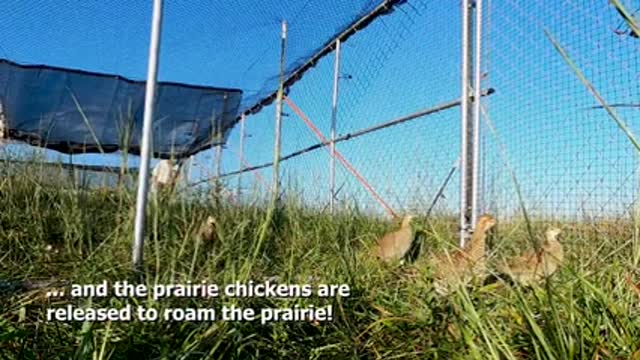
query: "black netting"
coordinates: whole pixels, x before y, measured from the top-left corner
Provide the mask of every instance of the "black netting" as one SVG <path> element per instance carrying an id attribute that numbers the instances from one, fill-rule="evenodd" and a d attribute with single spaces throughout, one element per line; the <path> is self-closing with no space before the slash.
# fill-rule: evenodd
<path id="1" fill-rule="evenodd" d="M 165 1 L 161 39 L 158 80 L 164 82 L 191 84 L 217 88 L 195 88 L 166 84 L 159 87 L 159 109 L 154 120 L 154 150 L 157 156 L 166 157 L 171 151 L 177 157 L 187 156 L 216 143 L 216 139 L 211 140 L 210 116 L 221 115 L 224 92 L 228 94 L 226 115 L 220 119 L 224 137 L 242 112 L 257 112 L 274 100 L 278 82 L 280 59 L 281 21 L 289 23 L 285 62 L 287 86 L 290 86 L 332 49 L 332 40 L 339 36 L 344 40 L 379 16 L 389 12 L 403 0 L 323 1 L 319 2 L 292 0 L 273 2 L 240 1 L 221 3 L 201 0 L 187 2 Z M 0 57 L 22 65 L 47 65 L 46 67 L 22 68 L 3 62 L 0 77 L 0 93 L 12 137 L 64 152 L 111 152 L 119 149 L 115 125 L 121 113 L 133 107 L 135 125 L 130 152 L 136 153 L 143 102 L 143 83 L 134 83 L 146 77 L 152 2 L 135 3 L 112 0 L 98 2 L 42 0 L 31 1 L 9 0 L 3 3 L 3 12 L 10 15 L 0 23 Z M 91 134 L 78 108 L 82 108 L 95 132 Z M 82 71 L 116 75 L 107 77 L 90 76 Z M 48 66 L 75 70 L 67 72 L 56 71 Z"/>

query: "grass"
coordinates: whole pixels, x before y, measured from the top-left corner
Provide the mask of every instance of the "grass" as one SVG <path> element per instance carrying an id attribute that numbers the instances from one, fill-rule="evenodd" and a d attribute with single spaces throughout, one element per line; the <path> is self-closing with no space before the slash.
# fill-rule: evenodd
<path id="1" fill-rule="evenodd" d="M 556 359 L 640 359 L 640 279 L 637 217 L 561 223 L 529 218 L 516 178 L 505 155 L 501 153 L 517 190 L 524 221 L 502 221 L 489 244 L 489 264 L 537 245 L 543 231 L 548 225 L 562 226 L 566 261 L 559 273 L 534 288 L 523 288 L 500 280 L 458 290 L 446 298 L 436 296 L 425 259 L 433 252 L 451 249 L 457 241 L 455 217 L 441 214 L 416 221 L 425 234 L 417 262 L 407 265 L 382 265 L 370 257 L 370 245 L 394 225 L 365 215 L 356 209 L 345 210 L 333 216 L 306 206 L 290 194 L 278 208 L 262 206 L 258 198 L 241 205 L 206 196 L 186 199 L 168 193 L 152 199 L 147 218 L 148 237 L 145 246 L 146 285 L 208 281 L 222 285 L 251 280 L 259 282 L 277 275 L 281 282 L 349 284 L 350 296 L 343 298 L 217 298 L 211 299 L 165 298 L 46 298 L 48 288 L 18 292 L 11 284 L 36 279 L 53 279 L 80 284 L 137 280 L 130 263 L 135 193 L 122 186 L 112 189 L 85 189 L 44 171 L 36 162 L 25 167 L 6 162 L 0 165 L 0 357 L 10 359 L 202 359 Z M 333 320 L 325 322 L 221 322 L 45 322 L 47 308 L 67 305 L 123 308 L 127 303 L 160 310 L 179 307 L 220 307 L 226 305 L 255 309 L 298 305 L 333 306 Z M 550 41 L 565 62 L 636 147 L 640 146 L 622 119 L 607 104 L 556 40 L 547 32 Z M 218 242 L 203 245 L 194 234 L 208 214 L 218 219 Z M 637 27 L 617 0 L 612 2 L 637 35 Z"/>
<path id="2" fill-rule="evenodd" d="M 210 198 L 190 200 L 161 196 L 149 209 L 145 255 L 147 285 L 207 281 L 226 284 L 245 279 L 260 281 L 277 274 L 282 282 L 303 283 L 311 276 L 319 283 L 349 284 L 352 294 L 345 298 L 274 299 L 246 298 L 186 299 L 114 298 L 45 298 L 46 289 L 22 292 L 6 290 L 0 297 L 0 356 L 11 359 L 108 359 L 147 358 L 152 359 L 249 358 L 422 359 L 617 359 L 640 358 L 640 291 L 632 283 L 640 281 L 640 273 L 632 263 L 633 223 L 622 219 L 614 223 L 565 223 L 563 241 L 569 261 L 548 283 L 535 288 L 521 288 L 500 282 L 461 290 L 445 299 L 434 295 L 429 269 L 420 264 L 429 253 L 455 245 L 457 233 L 453 219 L 441 216 L 416 221 L 426 232 L 421 256 L 415 264 L 400 266 L 379 264 L 369 257 L 368 249 L 378 236 L 395 225 L 371 218 L 355 210 L 343 212 L 334 217 L 307 208 L 291 197 L 273 214 L 273 225 L 258 249 L 257 243 L 267 211 L 263 207 L 219 202 L 215 208 Z M 55 279 L 82 284 L 135 280 L 130 261 L 135 194 L 129 190 L 79 189 L 60 178 L 32 176 L 33 168 L 18 168 L 6 162 L 0 184 L 0 280 Z M 288 307 L 294 304 L 333 305 L 334 320 L 315 324 L 308 322 L 166 322 L 45 322 L 46 308 L 66 305 L 122 307 L 128 303 L 161 309 L 172 307 L 218 307 L 233 304 L 242 307 Z M 531 246 L 525 226 L 515 223 L 500 224 L 491 244 L 492 262 L 504 255 L 515 254 Z M 220 240 L 212 246 L 199 243 L 194 234 L 201 221 L 210 213 L 218 219 Z M 532 232 L 538 236 L 548 224 L 532 219 Z"/>

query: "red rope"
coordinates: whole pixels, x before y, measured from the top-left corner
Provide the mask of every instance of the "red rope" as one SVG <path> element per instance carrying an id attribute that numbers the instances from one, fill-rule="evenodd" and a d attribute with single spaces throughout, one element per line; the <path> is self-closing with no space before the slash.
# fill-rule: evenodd
<path id="1" fill-rule="evenodd" d="M 393 210 L 379 195 L 360 173 L 335 149 L 335 156 L 345 167 L 371 194 L 384 208 L 392 217 L 396 218 L 397 216 Z M 284 97 L 285 101 L 291 108 L 315 134 L 319 140 L 325 143 L 330 143 L 300 109 L 288 97 Z M 330 152 L 329 148 L 326 149 Z"/>

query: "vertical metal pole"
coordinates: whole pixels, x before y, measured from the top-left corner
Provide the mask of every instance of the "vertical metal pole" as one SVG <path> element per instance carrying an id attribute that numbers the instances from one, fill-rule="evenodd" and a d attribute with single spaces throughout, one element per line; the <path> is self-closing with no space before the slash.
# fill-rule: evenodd
<path id="1" fill-rule="evenodd" d="M 141 157 L 138 181 L 134 237 L 133 252 L 133 264 L 135 270 L 141 271 L 143 263 L 144 227 L 148 188 L 148 181 L 150 157 L 150 152 L 152 132 L 152 123 L 154 111 L 155 94 L 157 77 L 158 61 L 162 20 L 162 12 L 163 0 L 154 0 L 153 7 L 152 23 L 148 63 L 148 68 L 145 97 L 141 151 Z"/>
<path id="2" fill-rule="evenodd" d="M 240 130 L 239 153 L 239 170 L 242 171 L 244 170 L 244 151 L 245 129 L 245 114 L 242 114 L 240 121 Z M 238 179 L 237 196 L 239 200 L 241 195 L 242 179 L 242 172 L 238 174 Z"/>
<path id="3" fill-rule="evenodd" d="M 279 167 L 281 147 L 281 128 L 282 108 L 282 104 L 284 93 L 284 83 L 285 61 L 285 51 L 287 35 L 287 23 L 283 19 L 282 23 L 281 42 L 280 67 L 280 81 L 277 95 L 275 129 L 274 152 L 273 172 L 272 189 L 272 204 L 275 205 L 279 197 L 280 187 L 279 180 Z"/>
<path id="4" fill-rule="evenodd" d="M 633 219 L 634 228 L 633 237 L 633 255 L 632 264 L 637 267 L 640 262 L 640 184 L 637 182 L 636 189 L 636 196 L 635 201 L 633 201 L 634 206 Z M 636 175 L 635 179 L 639 179 L 640 169 L 639 157 L 637 152 L 635 152 L 636 168 L 635 166 Z"/>
<path id="5" fill-rule="evenodd" d="M 214 119 L 215 124 L 214 125 L 215 137 L 218 143 L 216 148 L 215 165 L 214 164 L 215 174 L 214 187 L 213 191 L 215 195 L 214 199 L 217 207 L 222 191 L 222 184 L 220 180 L 222 163 L 222 153 L 224 141 L 223 126 L 223 122 L 227 117 L 228 93 L 225 92 L 223 96 L 223 105 L 222 112 L 219 118 Z"/>
<path id="6" fill-rule="evenodd" d="M 470 0 L 462 0 L 462 36 L 461 83 L 461 155 L 460 190 L 460 247 L 464 246 L 469 235 L 471 195 L 471 178 L 470 167 L 472 147 L 471 140 L 469 132 L 472 125 L 470 122 L 470 101 L 469 97 L 471 57 L 470 36 L 471 27 L 470 6 Z"/>
<path id="7" fill-rule="evenodd" d="M 221 173 L 222 152 L 222 144 L 219 144 L 216 149 L 216 178 L 219 180 Z"/>
<path id="8" fill-rule="evenodd" d="M 76 187 L 75 170 L 73 158 L 73 153 L 69 153 L 69 166 L 70 164 L 69 170 L 69 174 L 68 175 L 70 179 L 70 183 L 71 183 L 73 188 L 75 188 Z"/>
<path id="9" fill-rule="evenodd" d="M 480 203 L 479 181 L 480 137 L 481 128 L 480 121 L 481 89 L 481 80 L 482 40 L 482 0 L 475 0 L 475 30 L 474 35 L 475 39 L 474 64 L 473 68 L 474 72 L 473 85 L 474 92 L 473 107 L 473 160 L 472 169 L 471 224 L 474 229 L 479 215 Z"/>
<path id="10" fill-rule="evenodd" d="M 195 156 L 193 155 L 187 159 L 187 166 L 185 170 L 185 186 L 188 187 L 191 181 L 191 179 L 193 163 Z"/>
<path id="11" fill-rule="evenodd" d="M 335 55 L 334 74 L 331 122 L 330 139 L 330 211 L 333 215 L 335 204 L 335 145 L 336 129 L 337 107 L 340 72 L 340 66 L 341 42 L 338 38 L 336 41 Z"/>
<path id="12" fill-rule="evenodd" d="M 3 143 L 3 139 L 9 134 L 5 134 L 6 123 L 4 113 L 3 107 L 3 103 L 0 98 L 0 145 L 1 147 Z"/>
<path id="13" fill-rule="evenodd" d="M 226 117 L 227 107 L 228 95 L 226 92 L 223 96 L 223 106 L 222 113 L 219 119 L 215 120 L 215 135 L 217 140 L 219 144 L 216 148 L 216 156 L 215 171 L 216 181 L 218 181 L 221 174 L 222 149 L 223 141 L 224 137 L 222 131 L 222 123 Z"/>

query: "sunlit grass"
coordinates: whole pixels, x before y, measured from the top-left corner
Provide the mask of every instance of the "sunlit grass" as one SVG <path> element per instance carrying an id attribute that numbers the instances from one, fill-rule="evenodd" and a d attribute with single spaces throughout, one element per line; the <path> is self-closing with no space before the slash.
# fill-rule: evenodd
<path id="1" fill-rule="evenodd" d="M 612 224 L 566 223 L 562 239 L 569 261 L 548 283 L 533 289 L 522 288 L 499 281 L 480 287 L 462 289 L 447 299 L 436 296 L 422 258 L 456 243 L 455 217 L 418 218 L 417 224 L 426 231 L 421 259 L 403 267 L 377 264 L 367 252 L 377 237 L 394 226 L 352 210 L 334 216 L 308 209 L 290 195 L 274 214 L 272 226 L 259 247 L 257 242 L 266 214 L 266 208 L 222 202 L 215 208 L 210 198 L 196 200 L 160 197 L 150 208 L 145 256 L 148 285 L 207 281 L 225 284 L 246 278 L 257 282 L 276 275 L 282 282 L 304 283 L 311 277 L 319 283 L 347 283 L 351 288 L 351 296 L 343 299 L 161 299 L 91 299 L 91 305 L 119 307 L 131 302 L 155 308 L 219 306 L 232 303 L 246 307 L 285 307 L 294 304 L 335 305 L 334 321 L 318 324 L 306 322 L 275 322 L 260 326 L 259 322 L 44 323 L 46 308 L 70 303 L 88 306 L 89 299 L 45 299 L 44 290 L 7 291 L 9 282 L 30 279 L 56 279 L 86 284 L 104 281 L 134 280 L 130 260 L 135 194 L 126 190 L 80 190 L 66 182 L 32 177 L 29 168 L 6 169 L 12 165 L 4 164 L 3 179 L 0 183 L 0 278 L 5 284 L 0 304 L 0 353 L 8 358 L 89 358 L 94 359 L 159 358 L 346 358 L 535 359 L 600 359 L 629 358 L 640 351 L 640 293 L 631 283 L 640 281 L 640 274 L 632 263 L 633 222 L 621 219 Z M 526 227 L 513 223 L 502 223 L 490 243 L 491 263 L 502 256 L 517 254 L 531 246 Z M 213 245 L 199 243 L 194 235 L 198 226 L 209 215 L 218 218 L 220 241 Z M 531 219 L 532 232 L 538 237 L 548 224 Z"/>

